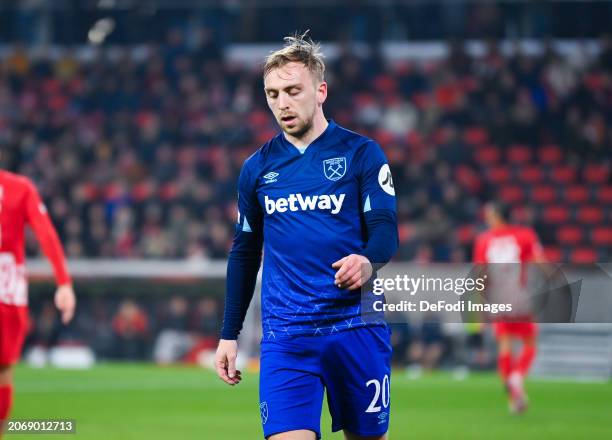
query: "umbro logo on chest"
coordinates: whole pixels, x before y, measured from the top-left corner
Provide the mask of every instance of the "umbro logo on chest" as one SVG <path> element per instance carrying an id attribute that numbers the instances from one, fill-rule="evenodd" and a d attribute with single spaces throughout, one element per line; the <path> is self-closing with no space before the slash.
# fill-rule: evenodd
<path id="1" fill-rule="evenodd" d="M 266 184 L 272 183 L 277 181 L 278 179 L 276 178 L 280 175 L 278 174 L 280 173 L 272 171 L 263 176 L 264 182 Z"/>

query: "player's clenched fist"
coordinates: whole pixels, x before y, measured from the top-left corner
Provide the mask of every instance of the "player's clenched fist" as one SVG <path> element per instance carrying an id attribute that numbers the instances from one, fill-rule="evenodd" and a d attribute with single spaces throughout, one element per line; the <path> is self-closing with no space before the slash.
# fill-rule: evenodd
<path id="1" fill-rule="evenodd" d="M 369 260 L 364 256 L 356 254 L 351 254 L 333 263 L 332 266 L 334 269 L 338 269 L 335 276 L 334 284 L 340 288 L 345 288 L 351 290 L 360 288 L 372 275 L 372 266 Z"/>
<path id="2" fill-rule="evenodd" d="M 220 339 L 215 358 L 215 369 L 220 379 L 229 384 L 232 385 L 238 384 L 241 380 L 241 371 L 236 370 L 237 346 L 237 340 L 228 340 Z"/>

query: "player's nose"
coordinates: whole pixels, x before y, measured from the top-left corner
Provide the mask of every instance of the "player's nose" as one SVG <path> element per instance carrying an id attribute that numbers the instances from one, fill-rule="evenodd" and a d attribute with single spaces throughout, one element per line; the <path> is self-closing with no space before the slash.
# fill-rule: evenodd
<path id="1" fill-rule="evenodd" d="M 280 93 L 278 97 L 278 105 L 280 110 L 285 110 L 289 108 L 289 100 L 287 94 L 283 93 Z"/>

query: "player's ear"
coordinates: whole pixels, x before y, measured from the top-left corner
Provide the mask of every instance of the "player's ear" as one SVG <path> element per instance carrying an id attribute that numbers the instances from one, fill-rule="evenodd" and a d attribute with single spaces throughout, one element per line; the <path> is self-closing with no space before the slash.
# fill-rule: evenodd
<path id="1" fill-rule="evenodd" d="M 327 97 L 327 84 L 324 80 L 318 85 L 317 92 L 317 103 L 318 105 L 322 105 L 325 101 Z"/>

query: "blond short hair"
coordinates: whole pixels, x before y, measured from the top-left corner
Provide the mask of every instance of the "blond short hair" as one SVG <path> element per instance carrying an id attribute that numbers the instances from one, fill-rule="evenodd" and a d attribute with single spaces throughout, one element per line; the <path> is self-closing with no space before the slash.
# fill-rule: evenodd
<path id="1" fill-rule="evenodd" d="M 314 42 L 311 38 L 307 37 L 308 30 L 301 35 L 296 33 L 292 36 L 284 37 L 285 47 L 271 53 L 266 57 L 263 74 L 264 78 L 274 69 L 282 67 L 291 62 L 303 63 L 310 72 L 314 79 L 320 82 L 324 82 L 325 65 L 323 60 L 324 56 L 321 51 L 321 45 Z"/>

